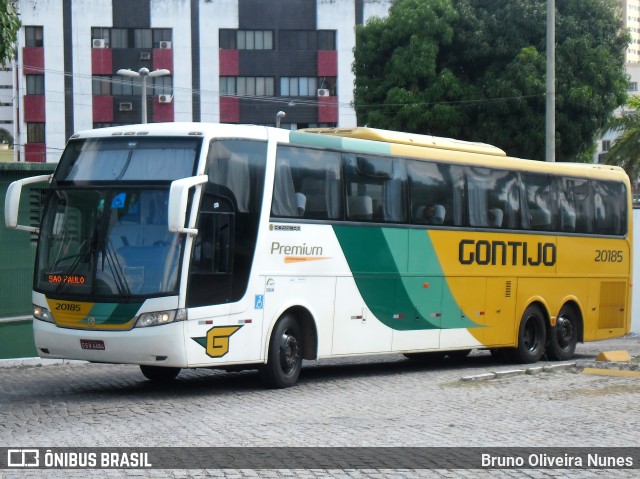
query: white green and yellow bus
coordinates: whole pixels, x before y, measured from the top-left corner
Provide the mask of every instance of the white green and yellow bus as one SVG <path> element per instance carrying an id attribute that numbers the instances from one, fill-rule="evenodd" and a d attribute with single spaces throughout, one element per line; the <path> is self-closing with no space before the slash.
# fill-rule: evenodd
<path id="1" fill-rule="evenodd" d="M 176 123 L 114 127 L 77 133 L 71 137 L 53 175 L 17 181 L 8 189 L 4 215 L 8 226 L 39 232 L 33 291 L 34 338 L 40 357 L 140 365 L 143 375 L 157 380 L 174 378 L 182 368 L 258 368 L 265 382 L 279 388 L 296 384 L 303 360 L 401 352 L 410 358 L 466 355 L 471 349 L 487 349 L 509 360 L 526 363 L 572 358 L 577 343 L 621 336 L 630 331 L 631 239 L 631 190 L 627 175 L 617 167 L 589 164 L 551 164 L 507 157 L 501 149 L 485 144 L 365 128 L 288 131 L 269 127 L 220 124 Z M 18 225 L 18 205 L 23 185 L 45 180 L 50 182 L 41 225 Z"/>

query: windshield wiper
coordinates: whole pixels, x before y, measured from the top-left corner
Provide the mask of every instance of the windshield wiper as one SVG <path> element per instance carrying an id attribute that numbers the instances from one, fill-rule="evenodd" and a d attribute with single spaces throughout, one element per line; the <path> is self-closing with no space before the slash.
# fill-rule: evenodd
<path id="1" fill-rule="evenodd" d="M 109 269 L 113 277 L 119 294 L 125 297 L 131 297 L 131 292 L 127 280 L 117 254 L 114 250 L 111 240 L 108 240 L 103 253 L 103 270 L 104 268 L 104 260 L 106 259 Z"/>

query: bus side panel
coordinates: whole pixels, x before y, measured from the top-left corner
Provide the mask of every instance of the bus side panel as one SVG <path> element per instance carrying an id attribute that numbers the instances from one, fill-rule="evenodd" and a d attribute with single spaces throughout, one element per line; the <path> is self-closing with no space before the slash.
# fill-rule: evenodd
<path id="1" fill-rule="evenodd" d="M 559 276 L 568 276 L 566 282 L 558 286 L 577 295 L 583 305 L 584 323 L 584 341 L 605 339 L 622 336 L 630 330 L 631 314 L 629 307 L 631 260 L 631 251 L 629 239 L 603 238 L 591 238 L 560 236 L 558 240 L 558 260 L 557 271 Z M 581 282 L 576 278 L 589 278 L 589 284 L 578 290 L 577 286 Z"/>
<path id="2" fill-rule="evenodd" d="M 367 306 L 359 291 L 353 278 L 349 277 L 341 277 L 337 279 L 336 292 L 336 307 L 334 325 L 332 355 L 338 355 L 386 352 L 391 351 L 392 337 L 392 330 L 377 319 Z M 370 279 L 368 283 L 375 283 L 376 279 Z"/>
<path id="3" fill-rule="evenodd" d="M 202 367 L 228 364 L 253 363 L 261 361 L 262 331 L 263 317 L 261 308 L 246 308 L 240 313 L 230 314 L 230 304 L 223 304 L 210 307 L 192 308 L 189 312 L 189 319 L 186 323 L 185 347 L 190 367 Z"/>
<path id="4" fill-rule="evenodd" d="M 443 287 L 443 278 L 438 276 L 410 276 L 406 275 L 402 282 L 418 314 L 408 314 L 402 318 L 409 327 L 413 324 L 418 322 L 420 317 L 429 318 L 435 329 L 427 330 L 393 330 L 393 337 L 392 350 L 397 351 L 403 351 L 437 349 L 440 345 Z M 397 304 L 394 310 L 403 311 L 403 305 Z"/>
<path id="5" fill-rule="evenodd" d="M 275 324 L 290 307 L 301 307 L 307 310 L 313 319 L 318 339 L 318 357 L 330 356 L 333 331 L 334 302 L 336 294 L 336 278 L 329 276 L 309 276 L 305 275 L 293 276 L 268 275 L 263 277 L 265 286 L 264 305 L 264 317 L 269 320 L 265 325 L 264 341 L 265 359 L 272 330 Z"/>

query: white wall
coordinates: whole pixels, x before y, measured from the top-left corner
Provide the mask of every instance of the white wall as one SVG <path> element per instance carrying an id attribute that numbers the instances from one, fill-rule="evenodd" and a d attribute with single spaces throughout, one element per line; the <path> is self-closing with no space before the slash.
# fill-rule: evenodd
<path id="1" fill-rule="evenodd" d="M 318 0 L 317 5 L 317 29 L 324 30 L 337 29 L 336 36 L 337 64 L 338 74 L 337 82 L 338 108 L 338 125 L 344 127 L 357 126 L 355 111 L 350 106 L 353 100 L 354 76 L 351 69 L 353 58 L 353 49 L 355 45 L 355 37 L 354 33 L 355 23 L 355 10 L 353 0 L 346 0 L 334 2 L 327 0 Z"/>
<path id="2" fill-rule="evenodd" d="M 192 121 L 192 84 L 191 5 L 188 0 L 151 0 L 151 28 L 173 28 L 172 40 L 173 58 L 173 83 L 174 121 Z"/>
<path id="3" fill-rule="evenodd" d="M 200 3 L 200 54 L 201 122 L 220 122 L 219 96 L 219 35 L 218 31 L 222 28 L 235 29 L 239 27 L 238 10 L 238 0 L 219 0 L 215 2 Z"/>
<path id="4" fill-rule="evenodd" d="M 73 63 L 73 86 L 74 96 L 73 100 L 74 116 L 74 130 L 79 131 L 93 128 L 92 67 L 91 26 L 97 26 L 108 28 L 112 27 L 112 0 L 93 0 L 89 9 L 85 0 L 74 0 L 72 5 Z M 45 51 L 49 49 L 49 45 L 45 45 Z M 49 147 L 49 142 L 47 137 L 47 147 Z"/>
<path id="5" fill-rule="evenodd" d="M 57 162 L 66 142 L 64 118 L 65 92 L 64 83 L 64 46 L 63 31 L 61 27 L 63 23 L 63 11 L 61 2 L 53 0 L 41 0 L 37 2 L 32 0 L 21 2 L 19 10 L 22 25 L 38 25 L 43 26 L 43 40 L 46 47 L 44 53 L 45 85 L 46 102 L 45 107 L 46 122 L 45 127 L 46 151 L 46 162 Z M 20 75 L 20 99 L 26 92 L 26 81 L 25 76 L 21 70 Z M 26 144 L 26 124 L 22 123 L 20 139 L 15 139 L 17 144 Z M 24 29 L 21 29 L 18 47 L 19 51 L 24 45 Z M 17 54 L 21 57 L 21 50 Z"/>
<path id="6" fill-rule="evenodd" d="M 640 209 L 633 209 L 633 223 L 634 221 L 633 232 L 634 237 L 633 246 L 635 251 L 633 261 L 633 273 L 632 304 L 632 318 L 631 331 L 640 335 L 640 289 L 638 281 L 640 281 Z"/>

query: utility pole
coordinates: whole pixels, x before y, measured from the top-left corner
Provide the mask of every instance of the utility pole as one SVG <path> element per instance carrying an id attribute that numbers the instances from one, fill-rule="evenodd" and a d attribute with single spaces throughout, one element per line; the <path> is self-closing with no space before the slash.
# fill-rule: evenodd
<path id="1" fill-rule="evenodd" d="M 147 109 L 146 86 L 146 77 L 157 77 L 171 74 L 170 71 L 166 69 L 158 69 L 150 72 L 148 68 L 144 67 L 137 72 L 127 69 L 121 69 L 117 71 L 118 75 L 130 77 L 140 77 L 142 81 L 141 85 L 142 95 L 142 105 L 141 103 L 142 118 L 141 123 L 147 123 Z"/>
<path id="2" fill-rule="evenodd" d="M 545 141 L 546 145 L 545 152 L 545 160 L 548 162 L 555 162 L 555 0 L 547 0 L 547 21 L 546 30 L 547 28 L 546 43 L 547 62 L 546 69 L 546 128 Z"/>

